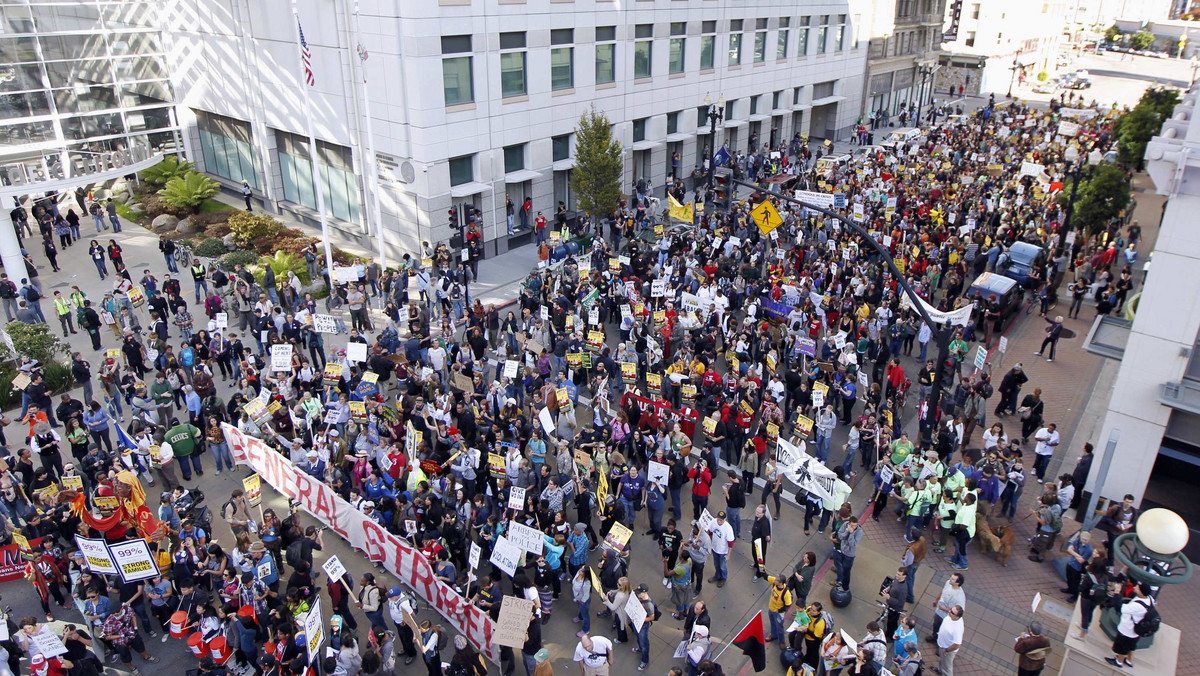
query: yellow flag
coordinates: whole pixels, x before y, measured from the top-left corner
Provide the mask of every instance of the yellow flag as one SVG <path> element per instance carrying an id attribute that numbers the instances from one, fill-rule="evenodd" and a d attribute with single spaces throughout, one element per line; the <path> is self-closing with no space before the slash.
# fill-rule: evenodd
<path id="1" fill-rule="evenodd" d="M 669 209 L 669 214 L 671 218 L 689 223 L 693 223 L 693 205 L 689 204 L 685 206 L 680 204 L 673 196 L 668 195 Z"/>

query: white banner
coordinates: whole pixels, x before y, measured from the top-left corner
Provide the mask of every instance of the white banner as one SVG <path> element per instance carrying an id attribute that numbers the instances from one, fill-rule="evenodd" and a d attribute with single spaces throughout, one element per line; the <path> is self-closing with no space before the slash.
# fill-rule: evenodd
<path id="1" fill-rule="evenodd" d="M 222 429 L 234 460 L 254 470 L 283 496 L 299 501 L 302 510 L 348 541 L 350 545 L 362 551 L 370 561 L 379 562 L 446 619 L 452 630 L 461 633 L 488 659 L 498 663 L 498 651 L 492 640 L 493 624 L 485 612 L 470 604 L 450 587 L 438 580 L 430 563 L 417 549 L 385 530 L 375 522 L 356 510 L 329 487 L 296 468 L 289 460 L 259 441 L 224 423 Z"/>
<path id="2" fill-rule="evenodd" d="M 833 209 L 834 196 L 833 193 L 826 193 L 802 190 L 797 190 L 794 194 L 794 198 L 813 206 L 828 209 Z"/>
<path id="3" fill-rule="evenodd" d="M 1058 124 L 1057 133 L 1062 136 L 1069 137 L 1075 137 L 1078 133 L 1081 127 L 1081 125 L 1077 123 L 1064 120 Z"/>
<path id="4" fill-rule="evenodd" d="M 830 500 L 834 498 L 833 489 L 836 475 L 816 458 L 805 453 L 803 449 L 789 444 L 780 437 L 777 449 L 777 454 L 784 449 L 785 444 L 789 445 L 788 455 L 795 458 L 794 464 L 787 468 L 785 476 L 793 482 L 798 488 L 811 493 L 823 500 Z"/>
<path id="5" fill-rule="evenodd" d="M 920 299 L 922 305 L 932 320 L 937 323 L 944 323 L 948 322 L 954 325 L 966 326 L 969 322 L 973 307 L 970 305 L 948 312 L 943 312 L 938 310 L 923 299 Z M 901 293 L 901 307 L 907 309 L 915 309 L 907 293 Z"/>
<path id="6" fill-rule="evenodd" d="M 157 563 L 147 541 L 143 539 L 122 542 L 109 547 L 109 551 L 122 579 L 125 583 L 150 579 L 160 574 Z"/>

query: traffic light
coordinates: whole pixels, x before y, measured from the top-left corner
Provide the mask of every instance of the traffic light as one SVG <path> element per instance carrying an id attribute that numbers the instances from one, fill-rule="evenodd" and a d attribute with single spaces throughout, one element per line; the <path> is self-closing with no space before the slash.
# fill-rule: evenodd
<path id="1" fill-rule="evenodd" d="M 731 208 L 733 196 L 735 188 L 732 182 L 732 171 L 724 167 L 714 169 L 713 198 L 715 210 L 719 212 L 728 212 Z"/>
<path id="2" fill-rule="evenodd" d="M 452 207 L 448 211 L 448 224 L 452 231 L 456 231 L 460 228 L 459 223 L 457 209 Z"/>

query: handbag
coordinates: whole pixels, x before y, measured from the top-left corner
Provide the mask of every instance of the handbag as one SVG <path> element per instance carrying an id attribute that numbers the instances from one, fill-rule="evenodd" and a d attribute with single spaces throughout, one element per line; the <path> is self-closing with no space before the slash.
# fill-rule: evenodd
<path id="1" fill-rule="evenodd" d="M 1032 412 L 1031 407 L 1023 406 L 1018 408 L 1018 414 L 1021 420 L 1028 420 L 1030 417 Z"/>

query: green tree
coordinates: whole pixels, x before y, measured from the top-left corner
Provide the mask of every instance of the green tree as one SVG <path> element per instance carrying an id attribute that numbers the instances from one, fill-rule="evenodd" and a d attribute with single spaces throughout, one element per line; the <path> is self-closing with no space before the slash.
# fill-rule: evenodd
<path id="1" fill-rule="evenodd" d="M 1132 35 L 1130 39 L 1130 43 L 1133 48 L 1139 50 L 1144 50 L 1149 48 L 1155 41 L 1155 36 L 1151 33 L 1143 31 Z"/>
<path id="2" fill-rule="evenodd" d="M 1131 197 L 1130 186 L 1126 170 L 1122 167 L 1114 164 L 1103 163 L 1095 167 L 1089 179 L 1080 183 L 1071 217 L 1072 228 L 1085 228 L 1091 234 L 1098 232 L 1111 220 L 1120 216 L 1129 204 Z M 1060 202 L 1066 206 L 1069 202 L 1069 192 L 1065 191 L 1064 195 L 1060 196 Z"/>
<path id="3" fill-rule="evenodd" d="M 166 157 L 157 164 L 142 171 L 139 176 L 144 181 L 154 185 L 163 186 L 173 178 L 182 177 L 194 171 L 194 166 L 189 162 L 181 160 L 178 156 L 172 155 Z"/>
<path id="4" fill-rule="evenodd" d="M 1164 121 L 1173 115 L 1175 106 L 1181 101 L 1177 90 L 1160 87 L 1150 87 L 1144 92 L 1138 103 L 1138 107 L 1147 107 L 1152 110 Z"/>
<path id="5" fill-rule="evenodd" d="M 1107 42 L 1112 43 L 1116 42 L 1120 36 L 1120 32 L 1115 24 L 1104 30 L 1104 37 Z"/>
<path id="6" fill-rule="evenodd" d="M 195 213 L 199 213 L 203 202 L 219 192 L 220 188 L 216 182 L 199 172 L 192 171 L 182 176 L 171 178 L 158 193 L 164 203 L 174 207 L 191 209 Z"/>
<path id="7" fill-rule="evenodd" d="M 595 216 L 607 216 L 619 207 L 621 196 L 621 180 L 623 171 L 622 150 L 619 142 L 613 138 L 610 122 L 606 116 L 592 108 L 580 117 L 576 130 L 576 165 L 572 173 L 571 184 L 580 208 L 587 214 Z"/>
<path id="8" fill-rule="evenodd" d="M 265 214 L 238 211 L 230 215 L 227 222 L 236 244 L 241 247 L 252 248 L 256 241 L 276 238 L 281 234 L 283 227 L 281 222 Z"/>

